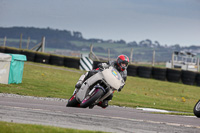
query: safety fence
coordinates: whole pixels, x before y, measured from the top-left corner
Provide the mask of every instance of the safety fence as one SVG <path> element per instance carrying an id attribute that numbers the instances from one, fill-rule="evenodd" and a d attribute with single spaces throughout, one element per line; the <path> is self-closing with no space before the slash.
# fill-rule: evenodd
<path id="1" fill-rule="evenodd" d="M 172 69 L 165 68 L 151 67 L 143 66 L 129 65 L 128 70 L 127 68 L 128 74 L 128 76 L 136 76 L 144 78 L 152 78 L 157 80 L 173 82 L 177 83 L 181 83 L 189 85 L 195 85 L 200 86 L 200 74 L 199 72 L 185 71 L 186 70 Z M 21 54 L 26 55 L 27 59 L 27 61 L 29 61 L 41 63 L 67 67 L 79 69 L 80 67 L 80 58 L 70 57 L 51 54 L 39 52 L 35 52 L 30 50 L 19 49 L 7 47 L 0 47 L 0 52 L 5 53 L 17 54 Z M 97 68 L 99 63 L 103 62 L 101 61 L 93 61 L 93 69 Z"/>

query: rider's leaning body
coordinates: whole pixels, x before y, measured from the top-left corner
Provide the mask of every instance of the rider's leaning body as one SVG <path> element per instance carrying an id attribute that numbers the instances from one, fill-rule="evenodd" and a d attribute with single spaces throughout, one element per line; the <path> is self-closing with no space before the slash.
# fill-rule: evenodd
<path id="1" fill-rule="evenodd" d="M 105 63 L 101 63 L 97 66 L 100 67 L 95 70 L 92 70 L 82 75 L 81 76 L 75 86 L 76 89 L 75 89 L 74 93 L 82 86 L 83 82 L 93 75 L 97 73 L 101 68 L 108 68 L 110 65 L 117 69 L 118 71 L 121 75 L 125 82 L 127 78 L 127 69 L 129 61 L 129 58 L 125 55 L 119 55 L 116 61 L 112 62 Z M 104 100 L 97 105 L 101 106 L 102 108 L 106 108 L 108 105 L 108 101 L 112 100 L 113 94 L 112 94 L 109 96 Z M 119 90 L 117 91 L 121 91 L 124 86 L 125 85 L 121 86 Z"/>

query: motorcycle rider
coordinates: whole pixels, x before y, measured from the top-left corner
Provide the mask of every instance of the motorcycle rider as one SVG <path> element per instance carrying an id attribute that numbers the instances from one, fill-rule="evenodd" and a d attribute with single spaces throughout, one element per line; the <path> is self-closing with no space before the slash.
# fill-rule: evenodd
<path id="1" fill-rule="evenodd" d="M 110 65 L 117 69 L 118 71 L 121 75 L 125 82 L 127 78 L 127 69 L 129 61 L 129 58 L 125 55 L 119 55 L 117 58 L 117 60 L 113 62 L 103 63 L 98 64 L 99 69 L 98 67 L 96 70 L 92 70 L 82 75 L 81 76 L 75 86 L 76 90 L 75 88 L 74 95 L 76 91 L 82 86 L 83 82 L 93 75 L 97 73 L 100 69 L 108 68 Z M 109 96 L 104 100 L 97 105 L 101 106 L 102 108 L 106 108 L 108 105 L 108 101 L 112 100 L 113 94 L 112 94 Z M 118 91 L 120 92 L 124 86 L 121 86 L 119 90 Z"/>

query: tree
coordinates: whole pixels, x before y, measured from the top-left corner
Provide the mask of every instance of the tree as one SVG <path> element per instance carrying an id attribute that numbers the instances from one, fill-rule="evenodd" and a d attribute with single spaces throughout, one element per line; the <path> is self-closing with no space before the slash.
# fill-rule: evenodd
<path id="1" fill-rule="evenodd" d="M 136 41 L 132 41 L 134 42 L 130 42 L 126 45 L 128 45 L 128 47 L 137 47 L 138 45 Z"/>
<path id="2" fill-rule="evenodd" d="M 154 42 L 157 47 L 161 47 L 160 43 L 157 41 Z"/>
<path id="3" fill-rule="evenodd" d="M 121 40 L 115 42 L 115 43 L 122 44 L 126 44 L 126 41 L 125 41 L 121 39 Z"/>
<path id="4" fill-rule="evenodd" d="M 83 37 L 82 38 L 82 33 L 80 32 L 75 32 L 74 30 L 73 35 L 75 38 L 79 38 L 82 39 Z"/>

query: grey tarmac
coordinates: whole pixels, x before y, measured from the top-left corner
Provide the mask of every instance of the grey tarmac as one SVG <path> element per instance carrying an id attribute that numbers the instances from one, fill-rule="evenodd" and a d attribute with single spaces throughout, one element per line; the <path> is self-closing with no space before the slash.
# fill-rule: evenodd
<path id="1" fill-rule="evenodd" d="M 12 94 L 8 94 L 0 93 L 0 121 L 5 121 L 9 122 L 22 123 L 35 124 L 48 125 L 60 127 L 69 128 L 89 130 L 110 132 L 123 133 L 186 133 L 200 133 L 200 119 L 193 116 L 183 116 L 175 115 L 159 114 L 155 114 L 141 110 L 136 110 L 138 109 L 124 107 L 110 106 L 105 109 L 103 109 L 97 106 L 92 109 L 72 108 L 66 107 L 67 99 L 51 98 L 34 97 L 28 96 L 23 96 Z"/>

